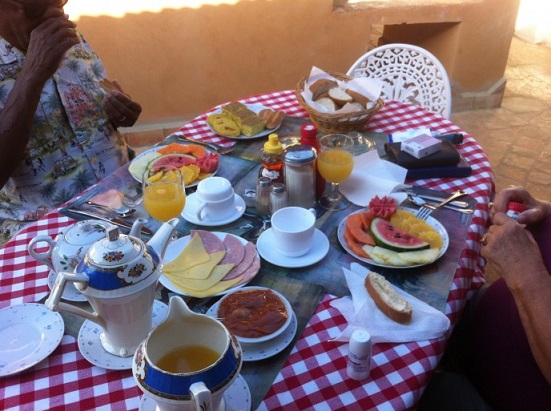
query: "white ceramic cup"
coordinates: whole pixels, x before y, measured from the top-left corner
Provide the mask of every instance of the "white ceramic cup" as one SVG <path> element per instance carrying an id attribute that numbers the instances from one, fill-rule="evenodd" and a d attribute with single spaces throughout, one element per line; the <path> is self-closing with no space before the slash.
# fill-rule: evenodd
<path id="1" fill-rule="evenodd" d="M 229 180 L 222 177 L 215 176 L 204 179 L 198 184 L 196 194 L 198 205 L 196 211 L 197 220 L 202 221 L 206 219 L 212 221 L 219 221 L 228 218 L 235 213 L 234 200 L 234 190 Z"/>
<path id="2" fill-rule="evenodd" d="M 275 246 L 282 255 L 290 257 L 298 257 L 307 253 L 312 247 L 315 230 L 315 226 L 316 217 L 315 210 L 292 206 L 280 209 L 273 214 L 271 218 L 271 227 L 275 242 Z"/>

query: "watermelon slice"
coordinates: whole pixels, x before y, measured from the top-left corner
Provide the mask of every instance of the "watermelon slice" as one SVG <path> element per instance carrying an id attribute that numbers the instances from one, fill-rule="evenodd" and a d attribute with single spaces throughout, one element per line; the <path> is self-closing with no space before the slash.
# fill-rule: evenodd
<path id="1" fill-rule="evenodd" d="M 155 174 L 162 170 L 167 166 L 173 166 L 177 168 L 180 168 L 184 166 L 188 166 L 191 164 L 195 164 L 196 160 L 193 156 L 186 154 L 166 154 L 154 159 L 149 163 L 148 167 L 151 174 Z"/>
<path id="2" fill-rule="evenodd" d="M 401 230 L 394 226 L 388 221 L 379 217 L 375 217 L 371 223 L 370 230 L 376 244 L 381 247 L 391 250 L 400 252 L 405 251 L 410 251 L 421 250 L 430 248 L 430 244 Z"/>

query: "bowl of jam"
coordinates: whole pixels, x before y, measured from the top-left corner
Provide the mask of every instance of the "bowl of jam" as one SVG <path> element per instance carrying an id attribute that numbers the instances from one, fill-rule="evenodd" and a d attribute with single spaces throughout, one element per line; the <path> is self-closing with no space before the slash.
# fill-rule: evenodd
<path id="1" fill-rule="evenodd" d="M 237 339 L 241 343 L 247 344 L 265 342 L 275 338 L 289 327 L 293 314 L 291 306 L 287 299 L 277 291 L 263 287 L 244 287 L 224 295 L 221 299 L 215 316 L 220 320 Z"/>

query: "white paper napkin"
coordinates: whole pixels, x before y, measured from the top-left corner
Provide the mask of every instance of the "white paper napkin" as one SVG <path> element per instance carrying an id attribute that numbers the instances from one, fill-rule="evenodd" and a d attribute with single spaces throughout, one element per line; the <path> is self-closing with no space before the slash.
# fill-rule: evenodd
<path id="1" fill-rule="evenodd" d="M 355 204 L 363 207 L 367 206 L 372 198 L 376 196 L 382 197 L 386 195 L 395 198 L 399 205 L 407 196 L 405 193 L 393 193 L 393 190 L 404 183 L 407 173 L 407 169 L 385 160 L 380 159 L 377 150 L 371 150 L 358 156 L 354 157 L 354 167 L 350 176 L 339 185 L 339 190 L 349 200 Z"/>
<path id="2" fill-rule="evenodd" d="M 348 325 L 342 333 L 334 339 L 338 341 L 348 341 L 353 331 L 360 328 L 366 329 L 370 334 L 373 343 L 388 342 L 396 343 L 426 340 L 439 337 L 447 331 L 450 325 L 449 319 L 443 313 L 396 287 L 397 292 L 402 296 L 407 299 L 412 307 L 412 321 L 408 324 L 401 324 L 392 320 L 379 310 L 365 288 L 364 281 L 370 270 L 356 263 L 352 263 L 349 270 L 343 267 L 343 271 L 352 295 L 332 301 L 331 305 L 340 311 L 347 321 Z"/>

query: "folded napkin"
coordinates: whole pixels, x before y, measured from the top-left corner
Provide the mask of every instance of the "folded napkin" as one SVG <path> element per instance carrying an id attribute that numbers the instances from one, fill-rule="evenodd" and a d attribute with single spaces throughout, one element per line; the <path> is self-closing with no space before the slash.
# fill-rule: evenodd
<path id="1" fill-rule="evenodd" d="M 447 331 L 450 325 L 449 319 L 441 312 L 414 297 L 397 287 L 397 291 L 402 297 L 406 298 L 412 307 L 412 321 L 408 324 L 401 324 L 392 320 L 377 308 L 374 301 L 369 295 L 364 285 L 364 281 L 370 270 L 356 263 L 352 263 L 349 270 L 343 267 L 343 270 L 351 295 L 332 301 L 331 305 L 340 311 L 347 321 L 348 325 L 342 333 L 334 339 L 338 341 L 348 341 L 353 331 L 360 328 L 365 329 L 369 332 L 373 343 L 389 342 L 396 343 L 425 340 L 439 337 Z"/>
<path id="2" fill-rule="evenodd" d="M 364 207 L 368 205 L 371 199 L 377 195 L 380 197 L 387 195 L 395 198 L 399 205 L 407 196 L 402 193 L 393 193 L 393 190 L 404 183 L 406 176 L 408 170 L 402 167 L 388 161 L 380 159 L 377 150 L 371 150 L 358 156 L 354 157 L 354 167 L 350 176 L 339 185 L 339 190 L 349 200 L 355 204 Z"/>

